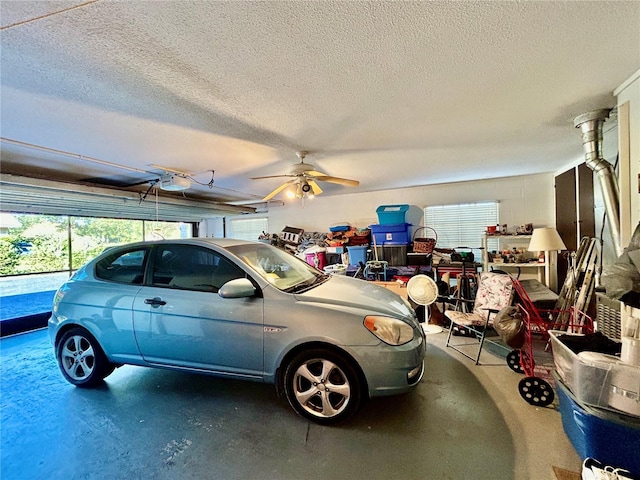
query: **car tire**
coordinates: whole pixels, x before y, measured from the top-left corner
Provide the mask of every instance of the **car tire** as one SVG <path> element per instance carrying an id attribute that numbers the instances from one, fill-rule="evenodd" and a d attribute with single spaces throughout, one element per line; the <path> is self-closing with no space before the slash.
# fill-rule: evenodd
<path id="1" fill-rule="evenodd" d="M 364 398 L 363 391 L 363 384 L 352 362 L 343 355 L 328 349 L 313 349 L 298 354 L 287 365 L 284 377 L 284 387 L 286 396 L 289 403 L 296 412 L 302 416 L 319 424 L 326 425 L 334 424 L 346 420 L 358 411 Z"/>
<path id="2" fill-rule="evenodd" d="M 79 387 L 93 387 L 101 383 L 115 369 L 115 365 L 109 362 L 98 342 L 94 338 L 88 331 L 82 328 L 77 327 L 71 329 L 64 334 L 58 343 L 56 351 L 56 356 L 60 370 L 67 381 Z"/>

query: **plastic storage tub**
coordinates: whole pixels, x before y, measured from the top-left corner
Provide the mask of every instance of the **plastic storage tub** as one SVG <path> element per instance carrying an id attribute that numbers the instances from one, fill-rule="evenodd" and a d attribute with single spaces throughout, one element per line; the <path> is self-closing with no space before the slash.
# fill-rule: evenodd
<path id="1" fill-rule="evenodd" d="M 389 266 L 403 266 L 407 265 L 407 245 L 387 245 L 381 246 L 377 246 L 376 249 L 378 261 L 379 260 L 387 261 Z"/>
<path id="2" fill-rule="evenodd" d="M 559 335 L 579 335 L 555 330 L 550 330 L 554 362 L 558 375 L 580 402 L 594 406 L 617 410 L 640 418 L 640 368 L 623 362 L 617 357 L 596 352 L 584 351 L 577 355 L 559 339 Z"/>
<path id="3" fill-rule="evenodd" d="M 572 390 L 578 400 L 587 404 L 608 408 L 613 408 L 640 418 L 640 368 L 625 363 L 615 356 L 586 351 L 577 354 L 576 371 L 574 377 L 575 386 Z"/>
<path id="4" fill-rule="evenodd" d="M 397 224 L 370 225 L 371 232 L 377 246 L 390 245 L 407 245 L 410 243 L 411 239 L 409 232 L 411 224 L 405 223 L 399 223 Z"/>
<path id="5" fill-rule="evenodd" d="M 360 262 L 366 263 L 367 259 L 367 252 L 368 246 L 347 246 L 347 251 L 349 255 L 349 265 L 359 265 L 359 261 Z"/>
<path id="6" fill-rule="evenodd" d="M 565 384 L 554 374 L 555 385 L 557 391 L 561 416 L 564 431 L 578 454 L 583 460 L 590 457 L 605 465 L 628 470 L 635 477 L 640 477 L 640 456 L 637 449 L 640 444 L 640 419 L 585 405 L 578 401 Z"/>
<path id="7" fill-rule="evenodd" d="M 334 265 L 329 265 L 324 268 L 324 272 L 327 273 L 335 275 L 346 275 L 347 273 L 347 265 L 341 264 L 332 264 Z"/>
<path id="8" fill-rule="evenodd" d="M 573 375 L 574 377 L 574 365 L 577 359 L 577 355 L 557 337 L 561 335 L 573 335 L 563 331 L 549 330 L 548 332 L 550 336 L 554 362 L 556 371 L 562 381 L 566 383 L 571 388 L 574 384 Z"/>
<path id="9" fill-rule="evenodd" d="M 378 217 L 378 223 L 382 225 L 394 224 L 398 224 L 405 223 L 406 212 L 410 209 L 408 204 L 401 204 L 399 205 L 383 205 L 379 206 L 376 210 Z"/>

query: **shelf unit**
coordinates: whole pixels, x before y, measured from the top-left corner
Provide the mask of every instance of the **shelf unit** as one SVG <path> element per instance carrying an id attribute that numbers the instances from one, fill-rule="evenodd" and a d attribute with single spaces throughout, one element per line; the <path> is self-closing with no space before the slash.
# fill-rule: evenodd
<path id="1" fill-rule="evenodd" d="M 555 290 L 554 279 L 553 273 L 556 269 L 552 268 L 555 264 L 554 260 L 557 256 L 556 252 L 548 252 L 544 262 L 511 263 L 497 262 L 489 262 L 489 251 L 488 244 L 489 240 L 497 240 L 497 251 L 501 251 L 515 247 L 526 250 L 532 235 L 488 235 L 484 234 L 483 239 L 482 262 L 484 271 L 491 271 L 491 269 L 497 269 L 506 271 L 510 273 L 518 273 L 512 270 L 524 273 L 529 273 L 536 276 L 537 280 L 544 284 L 550 289 Z M 556 278 L 555 283 L 558 283 Z"/>

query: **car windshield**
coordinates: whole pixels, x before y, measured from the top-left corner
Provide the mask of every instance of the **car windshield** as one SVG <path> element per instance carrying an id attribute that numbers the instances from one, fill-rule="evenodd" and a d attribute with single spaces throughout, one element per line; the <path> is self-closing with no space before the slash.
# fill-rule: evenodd
<path id="1" fill-rule="evenodd" d="M 322 273 L 302 260 L 283 250 L 267 244 L 256 243 L 233 246 L 226 249 L 242 260 L 250 267 L 273 285 L 280 290 L 291 293 L 301 293 L 323 283 L 329 278 L 329 274 Z"/>

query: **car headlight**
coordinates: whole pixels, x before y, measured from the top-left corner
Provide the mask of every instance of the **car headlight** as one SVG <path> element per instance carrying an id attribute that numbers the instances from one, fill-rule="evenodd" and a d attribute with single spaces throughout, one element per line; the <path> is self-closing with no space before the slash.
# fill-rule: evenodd
<path id="1" fill-rule="evenodd" d="M 381 316 L 367 316 L 364 321 L 364 326 L 381 340 L 390 345 L 401 345 L 407 343 L 413 339 L 413 328 L 406 323 L 400 320 L 394 318 Z"/>

